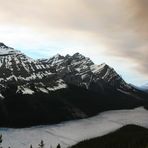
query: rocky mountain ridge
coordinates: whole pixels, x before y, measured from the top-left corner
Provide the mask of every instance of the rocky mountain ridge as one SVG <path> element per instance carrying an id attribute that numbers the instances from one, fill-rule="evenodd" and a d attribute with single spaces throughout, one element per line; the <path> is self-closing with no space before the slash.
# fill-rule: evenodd
<path id="1" fill-rule="evenodd" d="M 0 42 L 0 78 L 1 90 L 4 90 L 1 88 L 5 87 L 5 84 L 12 83 L 16 83 L 18 86 L 18 92 L 23 91 L 21 92 L 27 93 L 27 90 L 30 94 L 34 91 L 30 89 L 30 86 L 25 86 L 33 83 L 36 85 L 37 89 L 43 91 L 47 93 L 48 91 L 53 90 L 59 87 L 60 88 L 66 87 L 66 84 L 71 84 L 89 89 L 97 90 L 99 86 L 103 91 L 104 84 L 110 85 L 115 88 L 126 90 L 131 89 L 131 86 L 126 83 L 115 71 L 113 68 L 104 63 L 100 65 L 96 65 L 88 58 L 78 53 L 71 56 L 69 55 L 63 56 L 59 55 L 59 54 L 49 59 L 39 60 L 33 60 L 32 58 L 28 57 L 19 51 L 14 49 L 7 46 Z"/>
<path id="2" fill-rule="evenodd" d="M 44 124 L 49 124 L 58 123 L 67 120 L 77 119 L 89 117 L 108 110 L 123 109 L 128 109 L 140 106 L 144 106 L 147 107 L 148 103 L 147 98 L 147 94 L 129 84 L 127 84 L 115 70 L 105 63 L 98 65 L 94 64 L 90 59 L 78 53 L 71 56 L 69 55 L 63 56 L 59 54 L 48 59 L 33 60 L 33 59 L 27 56 L 20 51 L 14 49 L 7 46 L 0 42 L 0 118 L 0 126 L 21 127 Z"/>

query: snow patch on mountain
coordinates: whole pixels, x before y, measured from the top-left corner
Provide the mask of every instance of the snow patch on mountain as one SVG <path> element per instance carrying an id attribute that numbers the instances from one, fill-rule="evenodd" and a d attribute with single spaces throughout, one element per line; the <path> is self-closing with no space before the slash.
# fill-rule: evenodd
<path id="1" fill-rule="evenodd" d="M 57 82 L 57 85 L 56 85 L 52 87 L 48 87 L 46 88 L 50 91 L 53 91 L 61 89 L 64 89 L 68 87 L 66 83 L 61 79 L 60 78 Z"/>
<path id="2" fill-rule="evenodd" d="M 21 86 L 21 90 L 23 94 L 31 94 L 29 95 L 34 94 L 34 91 L 28 88 L 23 87 L 23 89 Z"/>
<path id="3" fill-rule="evenodd" d="M 98 74 L 103 70 L 106 65 L 107 67 L 107 64 L 103 63 L 101 65 L 97 65 L 95 64 L 91 66 L 91 70 L 94 74 Z"/>
<path id="4" fill-rule="evenodd" d="M 0 92 L 0 99 L 4 99 L 4 97 Z"/>
<path id="5" fill-rule="evenodd" d="M 17 50 L 12 49 L 14 48 L 9 47 L 2 43 L 0 43 L 0 56 L 3 56 L 15 54 L 20 54 L 21 52 Z"/>
<path id="6" fill-rule="evenodd" d="M 130 91 L 131 87 L 123 80 L 121 76 L 117 74 L 115 70 L 106 64 L 104 63 L 100 65 L 97 65 L 92 62 L 88 57 L 86 57 L 79 53 L 75 53 L 74 55 L 69 55 L 63 56 L 59 54 L 56 55 L 48 59 L 44 59 L 34 60 L 33 59 L 14 49 L 7 46 L 2 43 L 0 43 L 0 83 L 2 84 L 6 84 L 12 82 L 20 86 L 24 86 L 24 84 L 30 83 L 34 83 L 38 86 L 36 86 L 39 91 L 47 93 L 47 92 L 59 89 L 66 88 L 68 83 L 69 84 L 75 85 L 79 87 L 83 87 L 90 90 L 90 86 L 95 85 L 93 88 L 99 89 L 104 87 L 105 83 L 113 88 L 122 89 L 125 91 Z M 65 82 L 62 84 L 56 85 L 53 83 L 60 79 Z M 39 87 L 37 83 L 44 83 L 44 87 Z"/>

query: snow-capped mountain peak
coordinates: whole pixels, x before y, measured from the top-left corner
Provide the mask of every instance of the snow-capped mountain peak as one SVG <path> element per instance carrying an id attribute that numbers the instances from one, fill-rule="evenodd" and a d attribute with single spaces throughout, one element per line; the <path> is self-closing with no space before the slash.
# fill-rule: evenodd
<path id="1" fill-rule="evenodd" d="M 3 56 L 15 54 L 20 54 L 20 51 L 16 50 L 15 50 L 12 48 L 7 46 L 3 43 L 0 43 L 0 56 Z"/>
<path id="2" fill-rule="evenodd" d="M 69 55 L 63 56 L 59 54 L 48 59 L 34 60 L 22 53 L 1 43 L 0 50 L 1 55 L 0 56 L 0 117 L 1 115 L 0 125 L 3 124 L 15 126 L 29 126 L 33 124 L 56 123 L 66 120 L 79 118 L 83 118 L 89 116 L 97 114 L 101 111 L 112 109 L 118 109 L 129 108 L 129 103 L 131 108 L 137 106 L 137 100 L 143 99 L 143 93 L 139 95 L 139 92 L 134 90 L 129 87 L 130 85 L 125 82 L 122 77 L 118 75 L 114 69 L 104 63 L 100 65 L 96 65 L 87 57 L 79 53 L 73 55 Z M 138 101 L 138 104 L 144 104 L 145 102 Z"/>
<path id="3" fill-rule="evenodd" d="M 107 68 L 111 68 L 105 63 L 103 63 L 99 65 L 93 64 L 91 67 L 92 72 L 98 74 L 96 73 L 100 73 L 103 69 Z"/>
<path id="4" fill-rule="evenodd" d="M 58 54 L 54 56 L 45 62 L 49 63 L 52 67 L 53 66 L 56 64 L 62 63 L 60 62 L 62 61 L 66 58 L 65 57 L 60 55 L 61 54 Z"/>
<path id="5" fill-rule="evenodd" d="M 19 51 L 7 46 L 2 43 L 0 43 L 0 72 L 1 70 L 0 77 L 0 82 L 2 83 L 12 81 L 16 81 L 16 83 L 23 83 L 28 82 L 32 80 L 40 79 L 45 76 L 49 74 L 50 74 L 49 66 L 47 64 L 46 68 L 41 62 L 33 60 L 33 59 L 27 56 Z"/>
<path id="6" fill-rule="evenodd" d="M 78 63 L 76 62 L 80 63 L 79 62 L 82 64 L 87 65 L 89 66 L 95 64 L 87 57 L 86 57 L 83 55 L 79 53 L 75 53 L 75 54 L 71 56 L 71 60 L 72 58 L 74 64 L 74 62 Z"/>
<path id="7" fill-rule="evenodd" d="M 57 60 L 63 59 L 65 57 L 59 54 L 56 54 L 56 55 L 52 57 L 52 59 Z"/>
<path id="8" fill-rule="evenodd" d="M 122 88 L 122 89 L 128 85 L 116 72 L 113 68 L 104 63 L 100 65 L 97 65 L 92 62 L 89 58 L 79 53 L 76 53 L 71 56 L 72 55 L 67 55 L 65 56 L 58 54 L 48 59 L 33 60 L 32 58 L 28 57 L 19 51 L 14 49 L 7 46 L 2 43 L 0 43 L 0 82 L 4 84 L 5 83 L 12 81 L 20 85 L 19 88 L 25 88 L 29 90 L 28 86 L 25 86 L 29 84 L 27 83 L 35 83 L 36 87 L 54 87 L 58 84 L 54 84 L 54 82 L 59 82 L 59 80 L 63 80 L 63 84 L 65 85 L 67 84 L 71 84 L 88 89 L 92 88 L 92 84 L 94 89 L 94 84 L 96 89 L 101 87 L 101 89 L 105 85 L 110 85 L 111 87 L 118 88 Z M 31 93 L 34 90 L 30 90 Z"/>
<path id="9" fill-rule="evenodd" d="M 78 59 L 82 59 L 87 58 L 85 56 L 77 52 L 78 53 L 73 54 L 73 56 L 71 57 Z"/>
<path id="10" fill-rule="evenodd" d="M 0 47 L 8 48 L 9 47 L 4 44 L 5 43 L 0 42 Z"/>
<path id="11" fill-rule="evenodd" d="M 126 84 L 122 78 L 117 74 L 115 70 L 105 63 L 100 64 L 102 65 L 97 65 L 92 62 L 89 58 L 79 53 L 76 53 L 71 56 L 69 55 L 63 56 L 58 54 L 49 59 L 45 60 L 40 60 L 40 62 L 51 66 L 59 77 L 60 77 L 65 81 L 68 83 L 71 83 L 75 85 L 82 86 L 88 89 L 92 82 L 93 83 L 101 83 L 100 80 L 103 81 L 108 84 L 118 88 L 123 87 L 126 85 Z"/>

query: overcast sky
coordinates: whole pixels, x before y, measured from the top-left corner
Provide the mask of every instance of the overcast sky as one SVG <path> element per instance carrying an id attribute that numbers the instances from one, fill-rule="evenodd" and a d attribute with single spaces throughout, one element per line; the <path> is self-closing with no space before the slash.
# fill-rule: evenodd
<path id="1" fill-rule="evenodd" d="M 120 75 L 128 82 L 138 85 L 141 85 L 148 82 L 148 20 L 148 0 L 4 0 L 0 0 L 0 42 L 3 42 L 8 45 L 21 50 L 33 58 L 47 58 L 57 53 L 64 54 L 71 54 L 78 52 L 90 57 L 96 64 L 100 64 L 104 62 L 115 68 Z"/>

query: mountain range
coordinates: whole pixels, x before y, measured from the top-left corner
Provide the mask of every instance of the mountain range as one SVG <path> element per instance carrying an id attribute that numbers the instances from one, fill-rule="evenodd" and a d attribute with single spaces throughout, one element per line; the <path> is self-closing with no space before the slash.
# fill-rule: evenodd
<path id="1" fill-rule="evenodd" d="M 21 127 L 43 124 L 50 124 L 57 123 L 68 120 L 84 118 L 92 116 L 107 110 L 128 109 L 140 106 L 145 106 L 146 109 L 148 102 L 147 100 L 148 94 L 144 91 L 130 84 L 126 83 L 123 79 L 113 68 L 106 64 L 97 65 L 87 57 L 86 57 L 79 53 L 75 53 L 73 56 L 69 55 L 63 56 L 58 54 L 48 59 L 41 59 L 35 60 L 27 56 L 20 51 L 19 51 L 0 43 L 0 118 L 0 126 Z"/>

